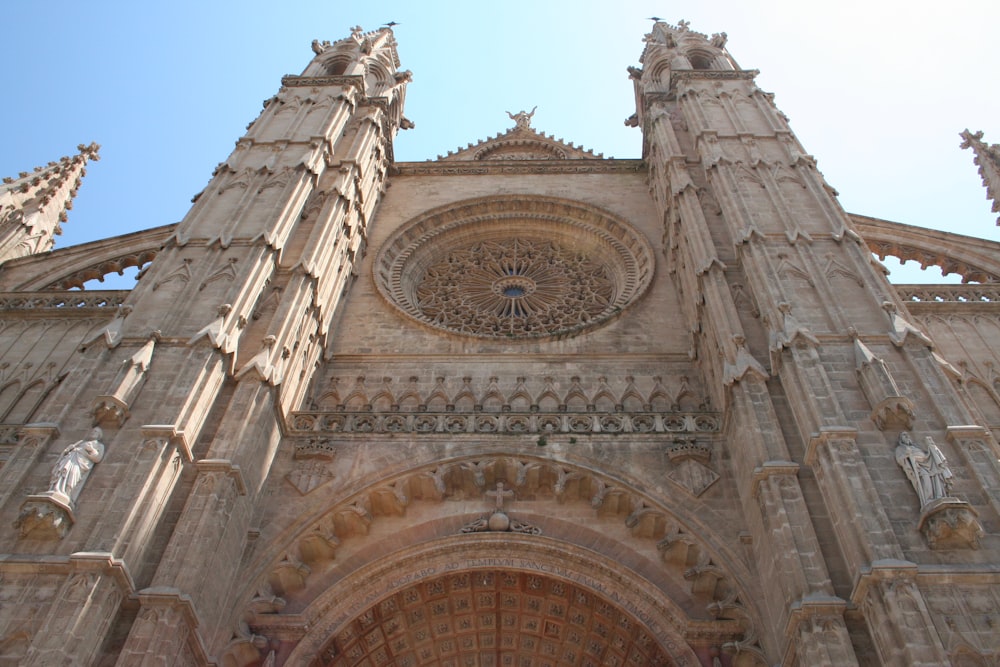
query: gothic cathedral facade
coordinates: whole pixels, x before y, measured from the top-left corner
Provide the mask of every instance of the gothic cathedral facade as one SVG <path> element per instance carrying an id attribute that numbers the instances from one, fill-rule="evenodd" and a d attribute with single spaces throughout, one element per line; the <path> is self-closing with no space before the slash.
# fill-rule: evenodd
<path id="1" fill-rule="evenodd" d="M 395 162 L 393 137 L 413 124 L 402 115 L 407 84 L 390 27 L 313 45 L 315 56 L 300 76 L 287 76 L 180 223 L 50 252 L 53 236 L 95 147 L 5 182 L 0 192 L 0 665 L 412 667 L 1000 665 L 1000 352 L 1000 244 L 847 214 L 774 103 L 725 49 L 726 38 L 656 21 L 633 79 L 642 159 L 606 159 L 535 130 L 530 112 L 513 113 L 510 130 L 431 162 Z M 963 274 L 966 285 L 892 286 L 873 254 L 918 259 Z M 87 280 L 127 266 L 144 267 L 131 291 L 78 290 Z M 968 133 L 988 185 L 997 189 L 997 150 Z"/>

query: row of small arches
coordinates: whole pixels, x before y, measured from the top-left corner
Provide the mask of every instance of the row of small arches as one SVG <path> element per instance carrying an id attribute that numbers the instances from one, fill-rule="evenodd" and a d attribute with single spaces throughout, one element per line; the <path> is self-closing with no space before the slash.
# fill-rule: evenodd
<path id="1" fill-rule="evenodd" d="M 648 389 L 640 391 L 633 376 L 626 376 L 618 389 L 612 388 L 605 377 L 599 377 L 591 388 L 585 389 L 579 377 L 573 376 L 565 389 L 560 389 L 552 378 L 545 378 L 540 388 L 529 390 L 524 377 L 518 377 L 512 387 L 501 388 L 497 377 L 491 377 L 485 386 L 477 391 L 472 385 L 472 377 L 463 377 L 459 386 L 453 381 L 450 388 L 444 377 L 438 377 L 432 387 L 421 387 L 418 378 L 412 376 L 403 387 L 394 388 L 392 378 L 383 378 L 378 388 L 367 388 L 364 376 L 359 376 L 347 392 L 339 391 L 340 378 L 333 378 L 328 389 L 314 402 L 313 409 L 324 411 L 366 411 L 383 412 L 428 410 L 433 411 L 478 411 L 491 412 L 514 411 L 595 411 L 599 412 L 678 411 L 692 412 L 712 410 L 706 399 L 699 396 L 690 388 L 687 377 L 678 378 L 675 389 L 667 389 L 659 375 L 644 382 Z"/>

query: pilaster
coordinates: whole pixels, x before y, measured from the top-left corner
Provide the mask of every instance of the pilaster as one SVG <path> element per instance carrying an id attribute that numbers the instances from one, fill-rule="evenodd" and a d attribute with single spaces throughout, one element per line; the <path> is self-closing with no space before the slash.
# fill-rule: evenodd
<path id="1" fill-rule="evenodd" d="M 877 491 L 857 442 L 857 431 L 850 427 L 823 427 L 810 441 L 804 462 L 813 469 L 827 505 L 838 509 L 832 518 L 840 547 L 851 572 L 858 572 L 874 561 L 902 560 L 902 551 L 883 508 Z"/>
<path id="2" fill-rule="evenodd" d="M 949 661 L 917 583 L 918 565 L 904 560 L 886 559 L 875 561 L 862 571 L 851 597 L 852 602 L 862 609 L 882 664 L 887 666 L 944 665 Z"/>
<path id="3" fill-rule="evenodd" d="M 10 456 L 0 469 L 0 507 L 5 506 L 15 492 L 20 489 L 31 470 L 37 463 L 51 441 L 59 436 L 59 427 L 55 424 L 43 423 L 27 424 L 20 428 L 17 437 L 17 442 Z"/>
<path id="4" fill-rule="evenodd" d="M 32 643 L 19 664 L 40 667 L 56 664 L 94 664 L 105 635 L 124 600 L 134 592 L 134 584 L 125 563 L 106 552 L 78 552 L 67 556 L 7 556 L 0 560 L 0 574 L 4 575 L 6 589 L 15 591 L 20 580 L 30 576 L 33 582 L 45 582 L 50 589 L 38 588 L 36 595 L 45 601 L 44 606 L 31 622 Z"/>

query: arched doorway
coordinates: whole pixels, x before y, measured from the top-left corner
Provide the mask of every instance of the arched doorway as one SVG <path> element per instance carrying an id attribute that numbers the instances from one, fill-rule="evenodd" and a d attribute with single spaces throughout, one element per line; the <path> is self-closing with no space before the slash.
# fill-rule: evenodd
<path id="1" fill-rule="evenodd" d="M 260 665 L 372 666 L 421 665 L 515 665 L 529 667 L 575 665 L 767 665 L 758 643 L 759 613 L 752 577 L 699 513 L 711 517 L 711 509 L 677 505 L 668 510 L 632 484 L 565 461 L 505 456 L 454 458 L 429 466 L 391 472 L 333 503 L 317 501 L 311 513 L 279 510 L 298 517 L 293 525 L 271 522 L 274 532 L 248 567 L 241 615 L 248 633 L 232 641 L 219 662 L 229 667 Z M 504 496 L 508 522 L 493 523 L 498 510 L 482 513 Z"/>
<path id="2" fill-rule="evenodd" d="M 398 552 L 365 566 L 337 582 L 297 616 L 302 625 L 297 638 L 276 649 L 275 664 L 313 665 L 317 667 L 446 666 L 544 667 L 630 665 L 710 665 L 722 645 L 739 640 L 745 630 L 736 620 L 704 619 L 693 625 L 687 615 L 639 574 L 621 569 L 612 558 L 576 546 L 537 536 L 506 533 L 485 533 L 450 537 Z M 272 637 L 283 633 L 260 614 L 252 624 L 257 631 Z M 273 623 L 288 629 L 288 617 L 274 616 Z"/>

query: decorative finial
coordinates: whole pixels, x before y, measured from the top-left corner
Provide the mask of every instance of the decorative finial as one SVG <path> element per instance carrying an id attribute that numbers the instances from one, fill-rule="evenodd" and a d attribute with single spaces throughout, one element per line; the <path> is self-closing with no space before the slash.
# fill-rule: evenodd
<path id="1" fill-rule="evenodd" d="M 983 131 L 973 133 L 966 129 L 960 135 L 963 141 L 959 146 L 963 149 L 972 148 L 975 154 L 974 162 L 979 168 L 979 173 L 987 190 L 987 198 L 993 200 L 992 213 L 1000 213 L 1000 145 L 996 144 L 991 145 L 982 141 Z M 996 225 L 1000 226 L 1000 217 L 998 217 Z"/>

